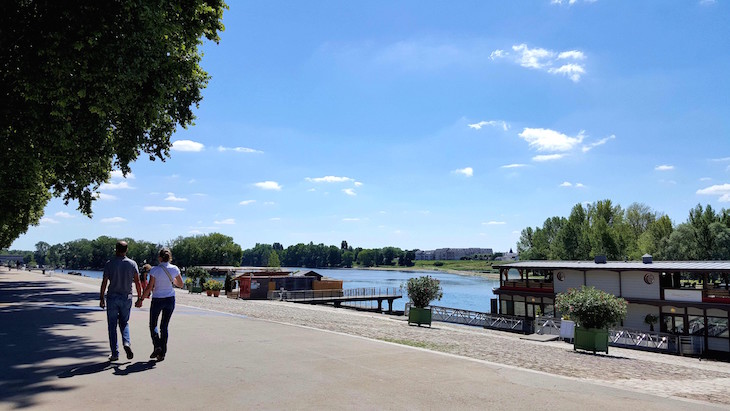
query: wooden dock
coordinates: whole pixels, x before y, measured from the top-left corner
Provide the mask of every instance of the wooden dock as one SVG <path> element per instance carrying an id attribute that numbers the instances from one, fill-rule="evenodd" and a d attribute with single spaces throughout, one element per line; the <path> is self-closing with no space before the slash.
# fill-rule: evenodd
<path id="1" fill-rule="evenodd" d="M 337 290 L 310 290 L 292 291 L 282 290 L 269 292 L 268 298 L 274 300 L 286 301 L 299 303 L 316 304 L 332 304 L 336 307 L 340 306 L 344 303 L 353 302 L 378 301 L 378 311 L 382 313 L 382 305 L 383 301 L 388 301 L 388 308 L 387 312 L 392 312 L 393 300 L 403 297 L 402 292 L 399 288 L 361 288 Z"/>

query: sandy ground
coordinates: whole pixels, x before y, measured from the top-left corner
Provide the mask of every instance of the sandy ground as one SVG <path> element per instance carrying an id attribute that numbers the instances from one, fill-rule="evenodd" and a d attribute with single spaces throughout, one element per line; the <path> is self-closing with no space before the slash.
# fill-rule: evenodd
<path id="1" fill-rule="evenodd" d="M 432 328 L 409 326 L 405 318 L 327 306 L 314 306 L 274 301 L 256 301 L 209 297 L 180 290 L 177 294 L 178 304 L 241 315 L 274 322 L 308 327 L 424 348 L 495 363 L 584 380 L 604 385 L 668 397 L 680 397 L 730 406 L 730 364 L 684 357 L 611 347 L 609 355 L 574 352 L 571 344 L 561 342 L 540 342 L 521 340 L 521 335 L 479 328 L 435 322 Z M 90 288 L 99 288 L 100 280 L 54 273 L 53 278 L 86 284 Z"/>

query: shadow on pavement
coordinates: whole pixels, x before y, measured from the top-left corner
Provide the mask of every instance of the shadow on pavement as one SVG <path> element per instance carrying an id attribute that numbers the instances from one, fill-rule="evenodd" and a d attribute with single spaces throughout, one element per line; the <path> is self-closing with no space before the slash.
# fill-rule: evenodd
<path id="1" fill-rule="evenodd" d="M 56 330 L 88 326 L 95 323 L 89 313 L 98 303 L 98 292 L 75 292 L 55 284 L 46 286 L 37 282 L 11 282 L 4 279 L 0 284 L 0 304 L 0 315 L 0 392 L 0 402 L 11 404 L 16 408 L 33 407 L 36 403 L 36 395 L 50 390 L 61 391 L 73 389 L 56 383 L 57 379 L 98 372 L 113 368 L 108 362 L 95 363 L 107 355 L 108 348 L 92 338 L 61 334 Z M 54 365 L 53 361 L 60 358 L 70 359 L 76 364 L 69 368 L 68 360 L 64 365 Z M 65 309 L 64 305 L 72 306 Z"/>
<path id="2" fill-rule="evenodd" d="M 146 371 L 154 368 L 156 364 L 156 361 L 151 360 L 144 362 L 140 361 L 129 365 L 123 368 L 119 365 L 114 367 L 114 375 L 127 375 L 140 372 Z"/>

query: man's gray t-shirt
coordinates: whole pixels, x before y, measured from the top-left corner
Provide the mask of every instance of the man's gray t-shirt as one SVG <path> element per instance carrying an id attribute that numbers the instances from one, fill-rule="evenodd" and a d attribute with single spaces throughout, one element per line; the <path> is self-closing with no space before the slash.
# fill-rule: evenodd
<path id="1" fill-rule="evenodd" d="M 109 280 L 108 294 L 115 294 L 128 295 L 132 293 L 132 286 L 134 275 L 138 273 L 138 267 L 136 262 L 126 257 L 120 257 L 116 256 L 105 263 L 103 278 Z"/>

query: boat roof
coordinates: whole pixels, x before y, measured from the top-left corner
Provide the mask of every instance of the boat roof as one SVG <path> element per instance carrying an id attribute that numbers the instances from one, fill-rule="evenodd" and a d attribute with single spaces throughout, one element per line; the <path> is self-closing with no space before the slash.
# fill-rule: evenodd
<path id="1" fill-rule="evenodd" d="M 532 269 L 570 269 L 590 271 L 595 270 L 624 271 L 675 271 L 698 272 L 730 272 L 730 261 L 725 260 L 719 261 L 656 261 L 648 263 L 644 263 L 640 261 L 608 261 L 604 263 L 597 263 L 593 261 L 558 261 L 541 260 L 537 261 L 524 261 L 500 265 L 499 268 Z"/>

